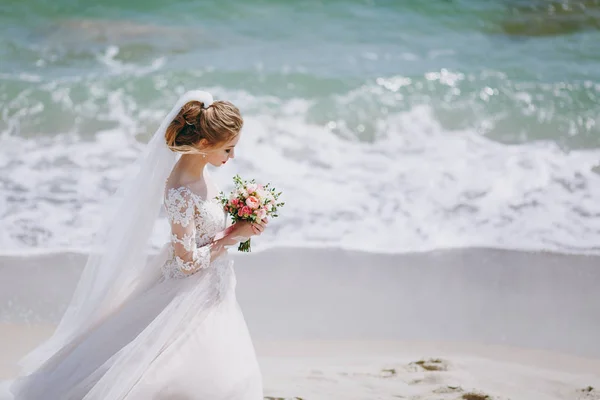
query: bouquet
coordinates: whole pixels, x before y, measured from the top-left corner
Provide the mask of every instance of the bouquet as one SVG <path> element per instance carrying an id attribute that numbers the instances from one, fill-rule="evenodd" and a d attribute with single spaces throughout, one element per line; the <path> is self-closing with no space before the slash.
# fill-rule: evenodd
<path id="1" fill-rule="evenodd" d="M 278 208 L 282 207 L 285 203 L 277 201 L 282 192 L 278 192 L 268 184 L 264 185 L 257 184 L 254 179 L 247 181 L 242 180 L 238 174 L 233 178 L 236 189 L 227 197 L 222 191 L 217 198 L 224 205 L 224 210 L 231 215 L 233 223 L 243 220 L 254 222 L 260 221 L 267 217 L 277 217 Z M 239 244 L 238 251 L 247 252 L 251 252 L 250 239 Z"/>

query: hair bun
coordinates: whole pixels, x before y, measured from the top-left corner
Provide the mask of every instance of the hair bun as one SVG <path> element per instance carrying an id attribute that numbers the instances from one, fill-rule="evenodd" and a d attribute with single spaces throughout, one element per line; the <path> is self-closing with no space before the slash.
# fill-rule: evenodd
<path id="1" fill-rule="evenodd" d="M 203 139 L 207 139 L 209 146 L 217 146 L 218 144 L 226 142 L 239 133 L 243 124 L 243 120 L 240 114 L 239 109 L 229 102 L 225 101 L 221 101 L 213 102 L 208 108 L 204 108 L 204 102 L 195 100 L 185 104 L 169 126 L 165 134 L 166 145 L 173 151 L 185 153 L 198 153 L 198 143 Z"/>

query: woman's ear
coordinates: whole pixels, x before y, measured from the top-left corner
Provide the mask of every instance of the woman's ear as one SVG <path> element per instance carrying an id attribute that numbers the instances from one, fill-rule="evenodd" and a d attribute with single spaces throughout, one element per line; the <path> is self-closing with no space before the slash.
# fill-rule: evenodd
<path id="1" fill-rule="evenodd" d="M 209 143 L 210 142 L 206 139 L 204 138 L 202 139 L 201 139 L 199 143 L 200 147 L 204 149 L 208 147 Z"/>

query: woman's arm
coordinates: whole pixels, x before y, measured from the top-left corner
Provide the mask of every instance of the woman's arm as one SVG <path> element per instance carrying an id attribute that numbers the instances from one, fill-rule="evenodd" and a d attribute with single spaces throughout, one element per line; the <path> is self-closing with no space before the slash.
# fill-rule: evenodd
<path id="1" fill-rule="evenodd" d="M 201 269 L 209 267 L 211 263 L 226 250 L 214 242 L 203 246 L 197 246 L 195 241 L 196 235 L 196 228 L 194 219 L 195 211 L 195 204 L 191 194 L 187 188 L 182 187 L 180 188 L 170 189 L 165 200 L 165 204 L 171 227 L 171 242 L 175 261 L 179 269 L 186 275 L 190 275 Z"/>

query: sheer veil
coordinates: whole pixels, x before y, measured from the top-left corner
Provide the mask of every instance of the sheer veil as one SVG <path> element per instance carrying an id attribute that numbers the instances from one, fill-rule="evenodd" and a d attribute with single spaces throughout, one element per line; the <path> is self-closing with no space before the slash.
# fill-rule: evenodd
<path id="1" fill-rule="evenodd" d="M 122 306 L 129 297 L 143 290 L 148 281 L 157 272 L 149 271 L 147 251 L 150 238 L 162 204 L 165 182 L 177 159 L 177 155 L 166 146 L 165 139 L 166 129 L 184 104 L 193 100 L 203 101 L 206 106 L 212 103 L 212 97 L 209 92 L 197 91 L 190 91 L 181 96 L 152 137 L 145 150 L 136 163 L 136 172 L 132 177 L 126 178 L 111 201 L 110 214 L 97 236 L 71 301 L 54 334 L 20 361 L 20 364 L 26 374 L 35 370 L 72 340 L 84 334 L 107 317 L 114 310 Z"/>

